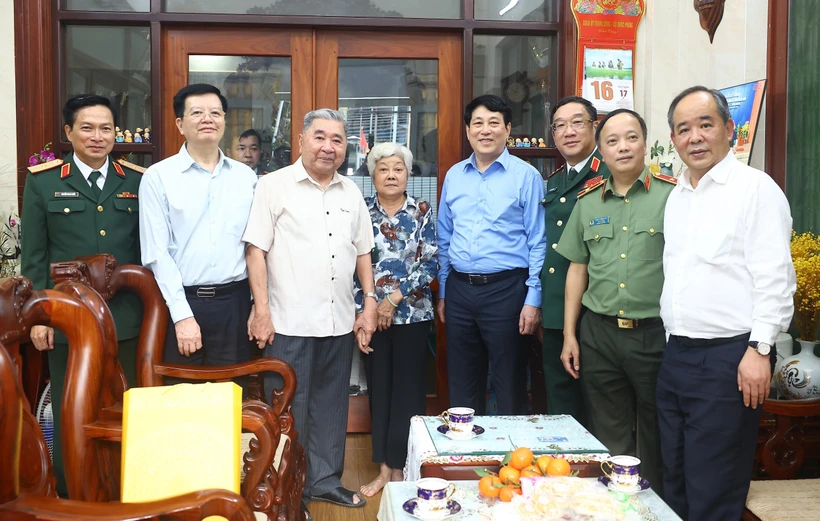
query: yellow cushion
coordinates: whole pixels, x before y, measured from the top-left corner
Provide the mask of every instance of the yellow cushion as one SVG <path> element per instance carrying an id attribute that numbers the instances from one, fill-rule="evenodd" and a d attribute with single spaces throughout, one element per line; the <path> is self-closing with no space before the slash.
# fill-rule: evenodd
<path id="1" fill-rule="evenodd" d="M 763 521 L 782 521 L 786 519 L 820 519 L 820 479 L 802 479 L 798 480 L 780 480 L 752 481 L 746 503 L 746 508 Z"/>

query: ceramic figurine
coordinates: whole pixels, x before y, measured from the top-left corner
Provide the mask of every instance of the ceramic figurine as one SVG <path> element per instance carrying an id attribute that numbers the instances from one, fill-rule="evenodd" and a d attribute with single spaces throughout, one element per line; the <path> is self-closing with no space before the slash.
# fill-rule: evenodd
<path id="1" fill-rule="evenodd" d="M 511 137 L 507 139 L 507 146 L 508 148 L 512 148 L 515 147 L 515 140 Z"/>
<path id="2" fill-rule="evenodd" d="M 515 146 L 516 148 L 520 148 L 523 147 L 523 144 L 520 138 L 516 138 L 515 141 Z"/>
<path id="3" fill-rule="evenodd" d="M 135 132 L 134 137 L 134 142 L 137 143 L 141 143 L 143 142 L 142 133 L 142 128 L 138 127 Z"/>
<path id="4" fill-rule="evenodd" d="M 131 133 L 130 130 L 126 130 L 124 131 L 125 137 L 124 142 L 127 143 L 131 143 L 133 142 L 133 138 Z"/>
<path id="5" fill-rule="evenodd" d="M 115 140 L 116 143 L 123 143 L 124 141 L 124 137 L 123 132 L 118 128 L 120 127 L 116 127 Z"/>
<path id="6" fill-rule="evenodd" d="M 528 148 L 530 147 L 530 143 L 529 138 L 525 138 L 527 137 L 523 138 L 523 146 L 524 148 Z"/>
<path id="7" fill-rule="evenodd" d="M 535 148 L 538 146 L 538 142 L 536 138 L 532 137 L 530 141 L 531 143 L 531 147 Z"/>
<path id="8" fill-rule="evenodd" d="M 150 128 L 146 127 L 144 131 L 143 140 L 144 143 L 151 143 Z"/>
<path id="9" fill-rule="evenodd" d="M 546 148 L 546 144 L 545 143 L 544 138 L 539 138 L 538 141 L 538 148 Z"/>

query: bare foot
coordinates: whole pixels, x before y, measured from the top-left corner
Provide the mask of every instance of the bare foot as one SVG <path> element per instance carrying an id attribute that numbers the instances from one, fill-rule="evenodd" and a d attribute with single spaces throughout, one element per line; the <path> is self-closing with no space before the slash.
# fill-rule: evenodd
<path id="1" fill-rule="evenodd" d="M 374 480 L 367 484 L 362 486 L 360 490 L 366 497 L 371 497 L 383 489 L 386 484 L 391 480 L 393 470 L 384 463 L 381 463 L 380 468 L 380 473 Z"/>
<path id="2" fill-rule="evenodd" d="M 403 470 L 401 469 L 391 469 L 391 476 L 390 481 L 403 481 Z"/>

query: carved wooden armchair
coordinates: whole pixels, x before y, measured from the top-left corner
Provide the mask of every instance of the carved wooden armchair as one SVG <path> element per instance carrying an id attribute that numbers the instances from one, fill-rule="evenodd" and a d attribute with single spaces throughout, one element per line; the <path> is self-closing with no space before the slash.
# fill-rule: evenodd
<path id="1" fill-rule="evenodd" d="M 809 511 L 820 512 L 820 479 L 795 479 L 809 454 L 820 455 L 820 399 L 804 400 L 778 400 L 768 399 L 764 404 L 764 416 L 761 422 L 760 436 L 756 457 L 758 473 L 770 479 L 752 481 L 743 516 L 743 521 L 766 521 L 786 519 L 809 519 L 804 515 Z"/>
<path id="2" fill-rule="evenodd" d="M 133 265 L 118 266 L 111 255 L 99 254 L 52 266 L 52 277 L 55 282 L 80 284 L 94 289 L 93 294 L 78 295 L 95 309 L 101 309 L 95 298 L 110 299 L 118 290 L 132 291 L 140 297 L 144 310 L 139 342 L 137 366 L 138 386 L 163 385 L 163 377 L 170 377 L 199 381 L 228 381 L 238 376 L 257 375 L 263 371 L 273 371 L 281 374 L 285 382 L 283 389 L 271 391 L 273 408 L 258 400 L 246 400 L 243 404 L 243 430 L 253 433 L 242 437 L 247 445 L 244 468 L 245 476 L 242 487 L 243 495 L 254 510 L 265 513 L 269 518 L 282 520 L 302 520 L 301 496 L 304 485 L 306 467 L 304 451 L 298 441 L 290 410 L 290 403 L 296 387 L 295 374 L 290 366 L 278 359 L 265 358 L 242 364 L 220 367 L 198 367 L 161 363 L 169 312 L 151 272 L 142 267 Z M 116 392 L 116 385 L 124 381 L 119 375 L 113 376 L 110 369 L 116 362 L 116 340 L 112 329 L 107 344 L 114 347 L 106 349 L 106 380 L 113 382 L 109 387 Z M 112 417 L 110 423 L 102 425 L 96 435 L 108 441 L 119 441 L 121 418 Z M 112 480 L 116 469 L 109 465 Z M 107 320 L 101 314 L 99 320 Z"/>
<path id="3" fill-rule="evenodd" d="M 63 521 L 71 519 L 103 521 L 153 519 L 160 516 L 166 519 L 200 519 L 217 514 L 233 521 L 252 521 L 253 515 L 243 498 L 231 492 L 223 490 L 206 490 L 154 502 L 124 505 L 120 503 L 95 503 L 71 500 L 64 500 L 41 495 L 21 494 L 22 484 L 21 475 L 25 470 L 26 454 L 36 453 L 37 458 L 43 462 L 44 482 L 50 485 L 53 492 L 53 481 L 47 448 L 42 434 L 30 411 L 25 405 L 25 398 L 17 376 L 17 367 L 4 347 L 0 344 L 0 519 L 7 521 L 21 521 L 46 520 Z M 1 284 L 9 285 L 4 280 Z"/>

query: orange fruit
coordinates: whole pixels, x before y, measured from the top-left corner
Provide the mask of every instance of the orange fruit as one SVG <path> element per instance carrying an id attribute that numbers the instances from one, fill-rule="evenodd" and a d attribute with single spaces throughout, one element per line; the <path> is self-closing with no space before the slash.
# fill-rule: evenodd
<path id="1" fill-rule="evenodd" d="M 522 478 L 542 477 L 543 476 L 537 467 L 531 466 L 525 469 L 521 470 L 520 475 L 521 479 Z"/>
<path id="2" fill-rule="evenodd" d="M 538 457 L 536 461 L 536 465 L 539 469 L 542 475 L 547 475 L 547 470 L 549 463 L 553 461 L 552 457 L 547 455 L 543 455 Z"/>
<path id="3" fill-rule="evenodd" d="M 516 469 L 521 470 L 533 464 L 534 455 L 531 450 L 525 447 L 520 448 L 516 449 L 512 452 L 508 465 Z"/>
<path id="4" fill-rule="evenodd" d="M 501 481 L 496 475 L 488 475 L 490 476 L 485 476 L 480 479 L 478 486 L 480 494 L 484 497 L 491 498 L 499 497 L 500 488 L 496 488 L 495 485 L 501 485 Z"/>
<path id="5" fill-rule="evenodd" d="M 519 470 L 509 466 L 505 466 L 500 469 L 498 476 L 502 483 L 507 484 L 513 483 L 517 484 L 520 483 L 520 474 Z"/>
<path id="6" fill-rule="evenodd" d="M 513 495 L 521 495 L 522 493 L 521 489 L 514 487 L 511 485 L 507 485 L 500 489 L 499 495 L 499 499 L 504 502 L 511 502 Z"/>
<path id="7" fill-rule="evenodd" d="M 550 462 L 547 468 L 547 474 L 550 476 L 569 476 L 571 471 L 570 464 L 566 460 L 561 458 L 557 458 Z"/>

